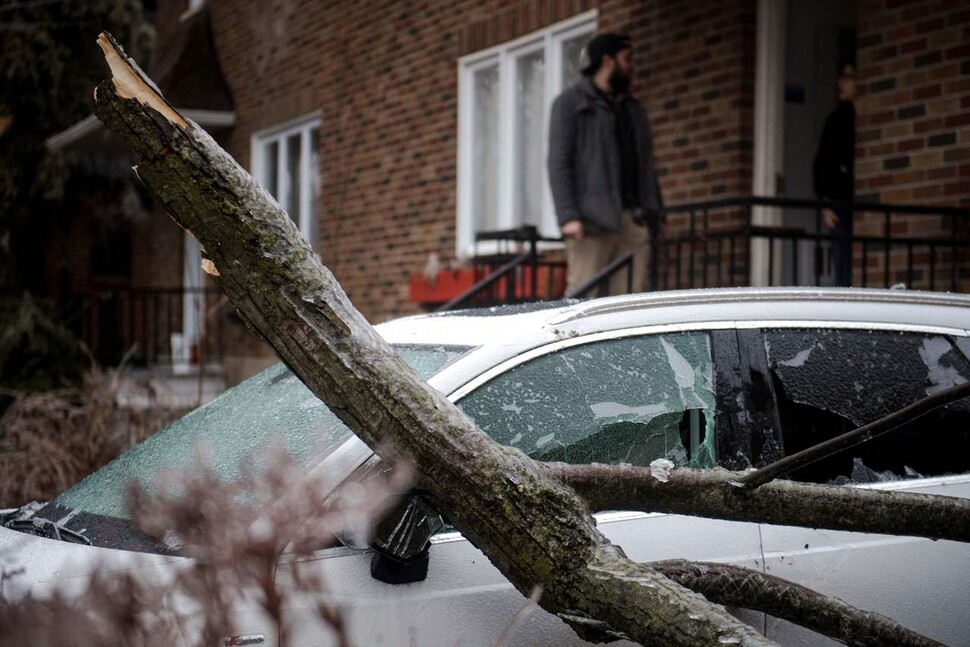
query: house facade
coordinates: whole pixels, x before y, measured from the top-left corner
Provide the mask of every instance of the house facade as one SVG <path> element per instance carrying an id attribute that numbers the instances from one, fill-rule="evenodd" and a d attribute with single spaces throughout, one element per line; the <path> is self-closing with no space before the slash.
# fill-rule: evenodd
<path id="1" fill-rule="evenodd" d="M 555 95 L 577 79 L 583 45 L 595 31 L 618 30 L 633 36 L 637 70 L 632 90 L 649 111 L 663 196 L 667 206 L 707 204 L 699 210 L 671 210 L 668 236 L 705 233 L 664 262 L 680 277 L 690 250 L 716 259 L 692 277 L 675 285 L 805 283 L 820 276 L 817 207 L 744 203 L 751 196 L 812 200 L 811 165 L 825 117 L 835 106 L 837 61 L 855 59 L 858 74 L 856 188 L 858 202 L 958 208 L 938 214 L 874 209 L 857 215 L 856 234 L 872 238 L 855 246 L 854 284 L 970 290 L 969 250 L 952 245 L 922 246 L 920 239 L 964 240 L 970 225 L 970 0 L 855 0 L 452 0 L 448 2 L 317 2 L 310 0 L 186 0 L 159 4 L 156 17 L 158 50 L 173 58 L 168 67 L 188 70 L 207 65 L 216 70 L 230 104 L 204 107 L 211 80 L 175 106 L 210 110 L 221 143 L 285 208 L 360 309 L 373 322 L 422 310 L 409 279 L 429 269 L 457 267 L 489 246 L 475 241 L 476 232 L 534 225 L 542 236 L 558 237 L 544 168 L 548 112 Z M 145 222 L 145 230 L 131 237 L 131 282 L 157 288 L 201 285 L 195 248 L 174 225 Z M 266 353 L 231 319 L 217 333 L 227 355 L 258 356 Z M 746 244 L 728 249 L 718 242 L 718 232 L 745 231 Z M 816 238 L 784 238 L 796 229 Z M 880 247 L 876 238 L 901 240 Z M 185 323 L 186 336 L 199 332 Z"/>

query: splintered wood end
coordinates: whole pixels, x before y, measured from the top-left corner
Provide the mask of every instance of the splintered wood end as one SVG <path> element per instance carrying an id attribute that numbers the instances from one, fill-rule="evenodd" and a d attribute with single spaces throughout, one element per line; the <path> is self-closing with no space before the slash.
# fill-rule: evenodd
<path id="1" fill-rule="evenodd" d="M 108 32 L 102 32 L 96 40 L 102 49 L 112 74 L 112 79 L 117 94 L 124 98 L 134 99 L 158 112 L 171 122 L 183 129 L 187 128 L 188 124 L 182 116 L 174 109 L 168 103 L 157 89 L 131 59 L 126 56 L 121 48 Z"/>

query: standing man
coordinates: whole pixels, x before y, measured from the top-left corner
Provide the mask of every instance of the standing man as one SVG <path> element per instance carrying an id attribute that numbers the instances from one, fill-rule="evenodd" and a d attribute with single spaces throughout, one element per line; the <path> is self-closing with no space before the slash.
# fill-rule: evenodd
<path id="1" fill-rule="evenodd" d="M 649 235 L 657 236 L 662 224 L 662 200 L 654 166 L 653 146 L 645 108 L 628 93 L 633 73 L 633 53 L 629 36 L 615 33 L 603 33 L 593 37 L 586 49 L 588 64 L 582 70 L 583 78 L 555 99 L 551 113 L 548 169 L 557 218 L 565 241 L 568 267 L 566 293 L 570 294 L 617 258 L 649 240 Z M 646 291 L 649 250 L 645 248 L 633 258 L 632 292 Z M 627 273 L 621 270 L 611 279 L 611 294 L 627 293 Z"/>
<path id="2" fill-rule="evenodd" d="M 814 192 L 819 200 L 852 203 L 854 194 L 855 112 L 853 101 L 856 95 L 855 68 L 851 62 L 842 62 L 839 66 L 837 107 L 826 119 L 813 166 L 813 178 Z M 823 210 L 824 225 L 832 233 L 831 252 L 836 285 L 848 287 L 852 282 L 852 249 L 853 213 L 849 206 Z"/>

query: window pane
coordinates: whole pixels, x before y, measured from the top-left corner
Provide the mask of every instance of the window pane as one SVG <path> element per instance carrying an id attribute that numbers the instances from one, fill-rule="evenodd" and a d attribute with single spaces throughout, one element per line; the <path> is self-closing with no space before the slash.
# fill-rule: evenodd
<path id="1" fill-rule="evenodd" d="M 544 89 L 545 75 L 545 54 L 541 51 L 516 58 L 515 160 L 515 223 L 540 225 L 543 193 L 543 142 L 546 134 Z"/>
<path id="2" fill-rule="evenodd" d="M 564 89 L 579 81 L 581 77 L 581 53 L 591 36 L 590 34 L 585 34 L 562 41 L 562 75 L 560 80 L 562 89 Z"/>
<path id="3" fill-rule="evenodd" d="M 301 137 L 300 132 L 287 137 L 286 154 L 286 169 L 288 192 L 287 190 L 285 209 L 292 219 L 299 225 L 301 220 L 300 205 L 301 179 L 300 165 L 301 155 Z"/>
<path id="4" fill-rule="evenodd" d="M 497 206 L 498 202 L 498 169 L 499 85 L 499 67 L 495 65 L 474 73 L 471 191 L 472 197 L 473 231 L 496 230 L 498 222 Z"/>
<path id="5" fill-rule="evenodd" d="M 278 165 L 279 151 L 279 144 L 275 141 L 263 146 L 262 163 L 262 168 L 260 172 L 262 183 L 264 187 L 274 198 L 279 199 Z"/>
<path id="6" fill-rule="evenodd" d="M 786 455 L 792 454 L 875 420 L 938 391 L 970 380 L 970 363 L 948 337 L 938 335 L 869 331 L 823 329 L 766 331 L 765 342 L 775 387 Z M 938 409 L 887 434 L 792 472 L 795 479 L 822 482 L 864 482 L 970 472 L 970 397 Z"/>
<path id="7" fill-rule="evenodd" d="M 516 446 L 534 458 L 547 461 L 619 463 L 646 465 L 657 458 L 667 458 L 679 466 L 713 467 L 715 463 L 714 417 L 714 389 L 709 339 L 706 334 L 693 333 L 617 339 L 573 347 L 537 358 L 500 376 L 463 399 L 459 406 L 487 433 L 500 443 Z"/>
<path id="8" fill-rule="evenodd" d="M 301 467 L 332 452 L 351 435 L 351 431 L 282 364 L 277 364 L 232 388 L 208 405 L 195 410 L 146 440 L 56 498 L 58 504 L 87 512 L 121 518 L 129 518 L 127 501 L 130 483 L 135 478 L 150 491 L 154 491 L 156 477 L 168 468 L 190 468 L 196 464 L 200 443 L 207 448 L 207 461 L 220 479 L 229 480 L 239 478 L 241 469 L 251 468 L 256 473 L 267 466 L 267 443 L 278 441 Z M 410 345 L 394 347 L 396 352 L 423 377 L 427 378 L 448 365 L 469 350 L 465 347 Z"/>
<path id="9" fill-rule="evenodd" d="M 312 245 L 316 245 L 315 235 L 316 229 L 319 225 L 320 221 L 321 207 L 321 185 L 322 183 L 319 150 L 319 141 L 320 135 L 319 128 L 312 128 L 309 135 L 310 147 L 310 175 L 309 173 L 311 190 L 310 199 L 310 226 L 309 230 L 313 234 L 310 241 Z"/>

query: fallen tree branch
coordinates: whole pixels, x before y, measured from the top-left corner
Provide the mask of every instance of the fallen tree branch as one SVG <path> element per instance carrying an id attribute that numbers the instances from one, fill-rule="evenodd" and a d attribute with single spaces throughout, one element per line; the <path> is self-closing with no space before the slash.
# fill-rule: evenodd
<path id="1" fill-rule="evenodd" d="M 907 629 L 891 619 L 876 613 L 861 610 L 842 601 L 780 578 L 742 567 L 724 564 L 678 560 L 668 560 L 649 564 L 655 569 L 683 585 L 701 593 L 715 603 L 758 610 L 799 625 L 853 647 L 943 647 L 942 644 Z"/>
<path id="2" fill-rule="evenodd" d="M 550 463 L 546 466 L 555 476 L 578 493 L 593 512 L 609 510 L 622 510 L 669 513 L 738 521 L 756 521 L 762 523 L 944 539 L 970 543 L 970 500 L 961 498 L 788 481 L 774 481 L 749 492 L 734 486 L 738 473 L 719 469 L 709 470 L 674 469 L 660 480 L 647 467 Z"/>

